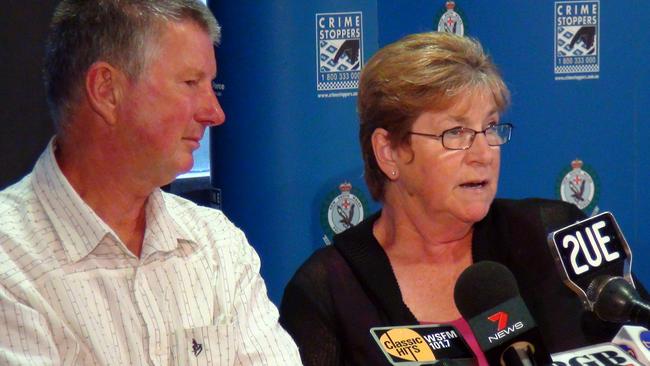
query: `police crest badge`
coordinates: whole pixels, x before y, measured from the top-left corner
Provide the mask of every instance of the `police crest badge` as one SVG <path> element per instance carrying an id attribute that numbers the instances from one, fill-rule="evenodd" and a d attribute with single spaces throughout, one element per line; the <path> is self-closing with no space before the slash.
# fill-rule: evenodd
<path id="1" fill-rule="evenodd" d="M 456 6 L 455 1 L 446 1 L 445 6 L 447 10 L 440 17 L 437 26 L 437 31 L 455 34 L 461 36 L 463 36 L 465 32 L 465 26 L 461 16 L 458 12 L 454 11 Z"/>
<path id="2" fill-rule="evenodd" d="M 576 158 L 571 162 L 571 166 L 563 171 L 558 179 L 557 191 L 559 198 L 566 202 L 572 203 L 589 215 L 598 213 L 597 203 L 599 196 L 599 190 L 597 177 L 594 171 L 584 164 L 582 160 Z"/>
<path id="3" fill-rule="evenodd" d="M 333 190 L 323 202 L 321 209 L 321 225 L 325 233 L 323 237 L 325 244 L 330 245 L 333 235 L 344 231 L 356 225 L 364 219 L 367 203 L 361 192 L 353 188 L 351 183 L 347 182 L 343 182 L 338 186 L 338 190 Z"/>

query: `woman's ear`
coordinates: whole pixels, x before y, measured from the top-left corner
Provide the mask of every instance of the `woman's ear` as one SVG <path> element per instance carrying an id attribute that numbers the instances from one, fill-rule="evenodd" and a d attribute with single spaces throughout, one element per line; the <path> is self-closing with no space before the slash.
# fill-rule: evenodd
<path id="1" fill-rule="evenodd" d="M 395 180 L 400 176 L 396 159 L 397 153 L 391 144 L 388 131 L 382 128 L 376 128 L 371 137 L 374 155 L 379 167 L 382 171 L 390 180 Z"/>
<path id="2" fill-rule="evenodd" d="M 89 68 L 85 78 L 85 91 L 89 105 L 98 115 L 100 115 L 107 124 L 113 125 L 117 122 L 116 109 L 123 93 L 123 90 L 127 81 L 126 77 L 122 72 L 106 62 L 99 61 L 92 64 Z"/>

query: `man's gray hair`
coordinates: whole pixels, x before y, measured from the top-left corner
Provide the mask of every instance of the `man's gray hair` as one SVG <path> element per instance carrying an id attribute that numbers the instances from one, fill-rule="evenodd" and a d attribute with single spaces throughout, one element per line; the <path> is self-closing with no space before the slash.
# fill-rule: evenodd
<path id="1" fill-rule="evenodd" d="M 197 0 L 63 0 L 57 7 L 53 16 L 47 41 L 44 71 L 44 78 L 50 112 L 57 130 L 61 134 L 63 120 L 83 94 L 85 74 L 93 63 L 100 60 L 105 61 L 122 70 L 132 80 L 137 80 L 146 66 L 148 52 L 157 45 L 157 40 L 166 22 L 193 21 L 206 31 L 216 46 L 220 41 L 221 31 L 218 23 L 206 5 Z"/>

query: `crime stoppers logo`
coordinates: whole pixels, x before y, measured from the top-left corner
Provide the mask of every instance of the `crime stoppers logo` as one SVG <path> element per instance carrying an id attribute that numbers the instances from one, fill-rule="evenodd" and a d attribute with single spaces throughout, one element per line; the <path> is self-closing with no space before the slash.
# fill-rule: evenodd
<path id="1" fill-rule="evenodd" d="M 580 159 L 576 159 L 571 162 L 570 167 L 562 171 L 558 179 L 559 183 L 557 186 L 557 193 L 560 199 L 566 202 L 573 203 L 584 212 L 588 215 L 592 216 L 598 213 L 597 203 L 599 195 L 597 177 L 594 171 L 587 166 Z"/>
<path id="2" fill-rule="evenodd" d="M 599 49 L 600 21 L 600 0 L 590 0 L 588 1 L 555 1 L 555 28 L 554 67 L 557 80 L 568 80 L 597 79 L 600 65 Z"/>
<path id="3" fill-rule="evenodd" d="M 436 360 L 434 354 L 426 344 L 422 336 L 413 330 L 406 328 L 390 329 L 380 337 L 379 341 L 385 352 L 400 359 L 411 361 L 432 361 Z"/>
<path id="4" fill-rule="evenodd" d="M 359 73 L 363 65 L 363 21 L 362 12 L 349 12 L 345 13 L 324 13 L 316 14 L 317 71 L 317 91 L 330 91 L 354 89 L 358 89 Z M 354 92 L 343 96 L 356 95 Z"/>

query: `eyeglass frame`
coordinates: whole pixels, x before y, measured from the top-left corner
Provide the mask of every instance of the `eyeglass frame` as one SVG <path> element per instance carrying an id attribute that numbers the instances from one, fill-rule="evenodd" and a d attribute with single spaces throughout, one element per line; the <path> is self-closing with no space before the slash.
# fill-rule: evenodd
<path id="1" fill-rule="evenodd" d="M 512 132 L 514 125 L 510 123 L 499 123 L 487 127 L 481 131 L 477 131 L 473 129 L 465 127 L 460 126 L 445 130 L 439 135 L 432 134 L 412 131 L 408 131 L 408 135 L 414 135 L 428 137 L 441 140 L 441 143 L 444 148 L 448 150 L 460 151 L 469 149 L 473 144 L 477 134 L 483 134 L 487 139 L 486 131 L 490 129 L 494 128 L 498 126 L 509 126 L 510 128 L 506 141 L 504 143 L 495 145 L 488 143 L 489 146 L 501 146 L 509 142 L 511 138 Z M 447 147 L 444 143 L 444 135 L 448 132 L 455 130 L 468 130 L 473 132 L 470 142 L 468 146 L 463 148 L 451 148 Z"/>

